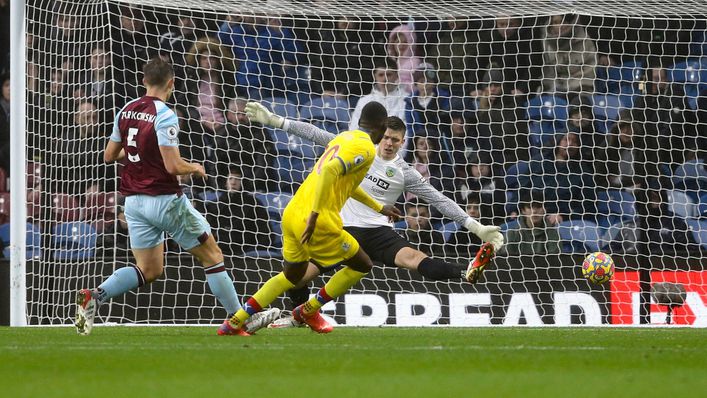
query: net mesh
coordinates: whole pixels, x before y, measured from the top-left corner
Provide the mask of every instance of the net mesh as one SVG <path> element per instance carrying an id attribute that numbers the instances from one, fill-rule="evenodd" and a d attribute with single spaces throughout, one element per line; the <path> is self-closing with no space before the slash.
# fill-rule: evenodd
<path id="1" fill-rule="evenodd" d="M 282 131 L 249 124 L 242 108 L 248 100 L 256 100 L 283 117 L 305 121 L 334 134 L 357 126 L 361 106 L 374 98 L 407 123 L 406 139 L 401 155 L 437 189 L 483 223 L 501 226 L 508 241 L 482 285 L 472 286 L 460 279 L 433 282 L 405 270 L 379 268 L 328 311 L 339 323 L 419 325 L 638 323 L 642 300 L 655 282 L 681 283 L 687 288 L 686 305 L 676 309 L 672 322 L 691 324 L 702 322 L 707 291 L 702 246 L 707 246 L 707 207 L 704 132 L 707 80 L 706 7 L 704 2 L 508 1 L 460 2 L 263 1 L 247 5 L 221 1 L 38 1 L 27 7 L 27 105 L 29 322 L 35 324 L 71 322 L 73 292 L 78 288 L 98 285 L 103 278 L 130 261 L 127 231 L 118 185 L 119 165 L 104 165 L 102 155 L 116 111 L 143 92 L 140 70 L 151 57 L 163 57 L 174 65 L 177 87 L 170 103 L 180 119 L 180 151 L 184 158 L 205 164 L 209 179 L 179 178 L 184 193 L 207 218 L 230 263 L 239 294 L 248 295 L 280 269 L 281 212 L 324 148 Z M 203 272 L 169 239 L 165 274 L 159 282 L 113 301 L 100 315 L 103 322 L 216 323 L 225 315 L 205 288 Z M 467 263 L 482 242 L 436 209 L 405 193 L 398 202 L 409 217 L 394 227 L 422 250 L 449 261 Z M 617 270 L 611 282 L 595 286 L 582 277 L 581 258 L 599 250 L 613 256 Z M 665 308 L 654 302 L 652 322 L 665 323 Z"/>

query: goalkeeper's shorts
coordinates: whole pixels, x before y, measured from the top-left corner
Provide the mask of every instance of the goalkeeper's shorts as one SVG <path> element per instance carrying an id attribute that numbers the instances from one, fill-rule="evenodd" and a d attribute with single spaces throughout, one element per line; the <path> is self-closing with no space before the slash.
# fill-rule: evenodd
<path id="1" fill-rule="evenodd" d="M 127 197 L 125 203 L 125 213 L 132 249 L 139 249 L 150 248 L 162 243 L 165 239 L 164 232 L 168 233 L 183 249 L 189 250 L 203 243 L 211 233 L 210 227 L 204 216 L 199 213 L 184 195 L 169 194 L 156 196 L 144 195 L 132 195 Z"/>

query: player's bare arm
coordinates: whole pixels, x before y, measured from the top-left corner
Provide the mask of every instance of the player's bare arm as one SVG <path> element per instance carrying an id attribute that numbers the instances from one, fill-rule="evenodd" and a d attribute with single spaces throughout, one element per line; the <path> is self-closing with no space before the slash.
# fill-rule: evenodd
<path id="1" fill-rule="evenodd" d="M 125 157 L 125 153 L 120 142 L 116 142 L 109 140 L 106 146 L 104 153 L 104 160 L 106 163 L 110 163 L 121 160 Z"/>
<path id="2" fill-rule="evenodd" d="M 469 231 L 479 237 L 482 241 L 491 243 L 494 247 L 494 252 L 500 250 L 504 243 L 504 239 L 503 235 L 500 231 L 500 227 L 492 225 L 484 225 L 467 215 L 465 211 L 456 203 L 436 189 L 416 172 L 411 166 L 405 164 L 403 171 L 405 178 L 405 192 L 409 192 L 414 194 L 425 202 L 431 204 L 445 216 L 464 226 Z"/>
<path id="3" fill-rule="evenodd" d="M 200 177 L 207 177 L 203 166 L 197 163 L 190 163 L 181 158 L 178 147 L 164 146 L 160 145 L 159 148 L 161 154 L 164 162 L 165 168 L 167 172 L 173 175 L 194 175 Z"/>

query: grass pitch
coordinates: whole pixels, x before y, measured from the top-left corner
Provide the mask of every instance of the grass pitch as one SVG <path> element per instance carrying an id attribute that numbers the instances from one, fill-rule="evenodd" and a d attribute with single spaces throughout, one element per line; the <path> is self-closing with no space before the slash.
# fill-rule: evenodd
<path id="1" fill-rule="evenodd" d="M 698 397 L 707 391 L 707 329 L 525 328 L 338 328 L 328 335 L 317 335 L 306 329 L 264 330 L 251 338 L 215 336 L 216 327 L 96 327 L 91 336 L 77 336 L 72 328 L 0 328 L 0 389 L 3 397 L 220 397 L 235 396 L 258 397 L 511 397 Z"/>

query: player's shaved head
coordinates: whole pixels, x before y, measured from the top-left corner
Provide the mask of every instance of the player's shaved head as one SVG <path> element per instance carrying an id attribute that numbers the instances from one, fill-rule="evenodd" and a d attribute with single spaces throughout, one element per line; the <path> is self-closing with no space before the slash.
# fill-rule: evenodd
<path id="1" fill-rule="evenodd" d="M 387 111 L 383 105 L 376 101 L 371 101 L 364 106 L 362 110 L 359 124 L 363 129 L 368 130 L 372 140 L 375 144 L 378 144 L 386 128 Z"/>
<path id="2" fill-rule="evenodd" d="M 165 87 L 170 79 L 172 79 L 174 75 L 173 69 L 170 64 L 158 57 L 154 57 L 143 68 L 145 86 Z"/>

